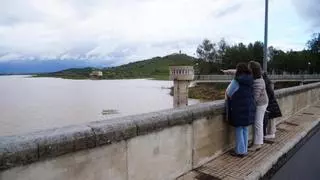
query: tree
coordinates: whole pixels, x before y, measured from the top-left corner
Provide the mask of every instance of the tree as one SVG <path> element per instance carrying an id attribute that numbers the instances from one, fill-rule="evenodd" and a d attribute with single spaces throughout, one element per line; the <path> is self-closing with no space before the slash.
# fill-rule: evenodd
<path id="1" fill-rule="evenodd" d="M 307 45 L 310 51 L 311 50 L 313 53 L 320 54 L 320 33 L 317 33 L 313 34 L 313 35 L 312 39 L 307 42 Z"/>
<path id="2" fill-rule="evenodd" d="M 253 56 L 253 59 L 252 60 L 259 62 L 261 64 L 263 64 L 263 52 L 264 46 L 263 48 L 264 44 L 262 42 L 258 41 L 256 41 L 253 46 L 252 52 L 251 52 Z"/>
<path id="3" fill-rule="evenodd" d="M 202 44 L 198 46 L 197 51 L 196 50 L 198 58 L 205 61 L 206 62 L 215 62 L 216 60 L 217 52 L 216 54 L 215 44 L 211 43 L 211 41 L 207 39 L 205 39 L 202 43 Z"/>
<path id="4" fill-rule="evenodd" d="M 307 42 L 308 49 L 310 54 L 308 58 L 308 63 L 310 63 L 310 65 L 308 65 L 308 70 L 309 68 L 312 73 L 319 73 L 320 71 L 320 33 L 315 33 L 317 34 L 313 34 L 312 39 Z"/>
<path id="5" fill-rule="evenodd" d="M 221 39 L 218 43 L 217 55 L 217 59 L 218 63 L 222 63 L 224 61 L 223 57 L 224 59 L 228 46 L 228 45 L 225 40 L 226 39 Z"/>
<path id="6" fill-rule="evenodd" d="M 235 68 L 239 62 L 248 62 L 252 60 L 260 62 L 262 65 L 263 61 L 263 43 L 259 41 L 254 42 L 247 45 L 241 43 L 230 45 L 222 38 L 217 44 L 212 43 L 206 39 L 202 44 L 198 46 L 197 53 L 199 58 L 205 60 L 206 63 L 202 64 L 202 74 L 215 73 L 219 72 L 219 68 L 227 69 L 230 68 Z M 286 72 L 291 73 L 320 73 L 320 33 L 318 33 L 313 35 L 311 39 L 307 43 L 307 50 L 297 51 L 289 51 L 285 52 L 281 50 L 277 49 L 273 47 L 268 47 L 268 70 L 273 72 L 280 73 Z"/>

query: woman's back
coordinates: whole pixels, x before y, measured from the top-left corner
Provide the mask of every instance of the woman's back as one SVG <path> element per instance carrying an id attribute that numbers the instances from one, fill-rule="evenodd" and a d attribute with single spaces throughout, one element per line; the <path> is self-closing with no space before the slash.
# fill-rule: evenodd
<path id="1" fill-rule="evenodd" d="M 263 78 L 257 78 L 259 79 L 255 79 L 253 84 L 254 90 L 254 95 L 257 107 L 258 106 L 259 106 L 263 105 L 268 104 L 268 98 L 266 89 L 265 80 L 264 82 Z"/>
<path id="2" fill-rule="evenodd" d="M 255 111 L 256 106 L 254 101 L 253 90 L 253 83 L 254 81 L 252 76 L 250 75 L 242 75 L 238 77 L 236 77 L 236 81 L 237 81 L 239 85 L 239 89 L 235 92 L 229 100 L 230 112 L 230 124 L 234 126 L 247 126 L 254 123 Z"/>

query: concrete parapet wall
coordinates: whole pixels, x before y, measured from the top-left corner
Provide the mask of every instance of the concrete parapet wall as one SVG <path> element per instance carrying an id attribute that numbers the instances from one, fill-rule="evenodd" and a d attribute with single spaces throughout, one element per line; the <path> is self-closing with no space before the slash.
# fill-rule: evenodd
<path id="1" fill-rule="evenodd" d="M 207 103 L 143 114 L 88 123 L 87 124 L 64 127 L 21 135 L 0 137 L 0 180 L 28 180 L 41 179 L 52 180 L 57 179 L 62 180 L 66 179 L 71 180 L 75 179 L 96 180 L 103 179 L 126 180 L 173 179 L 210 160 L 231 147 L 233 143 L 234 135 L 233 128 L 228 125 L 224 118 L 224 100 Z M 320 83 L 306 85 L 277 90 L 276 94 L 284 117 L 280 121 L 303 108 L 320 100 Z"/>
<path id="2" fill-rule="evenodd" d="M 276 96 L 282 112 L 283 113 L 283 117 L 278 119 L 278 123 L 286 119 L 294 113 L 295 113 L 308 106 L 315 103 L 320 100 L 320 83 L 315 83 L 311 84 L 307 84 L 309 85 L 291 87 L 291 88 L 280 89 L 276 91 Z"/>

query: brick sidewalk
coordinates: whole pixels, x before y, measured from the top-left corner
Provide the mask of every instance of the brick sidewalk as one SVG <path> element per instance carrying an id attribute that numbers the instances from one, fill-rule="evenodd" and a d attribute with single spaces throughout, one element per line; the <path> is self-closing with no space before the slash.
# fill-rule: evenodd
<path id="1" fill-rule="evenodd" d="M 265 143 L 260 151 L 249 153 L 249 155 L 243 158 L 239 158 L 231 156 L 227 153 L 226 153 L 207 163 L 196 169 L 177 179 L 178 180 L 231 180 L 252 179 L 256 179 L 264 176 L 266 172 L 271 169 L 273 165 L 277 163 L 278 159 L 284 154 L 285 154 L 291 149 L 314 127 L 320 122 L 320 102 L 296 114 L 277 126 L 277 132 L 275 140 L 273 144 Z"/>

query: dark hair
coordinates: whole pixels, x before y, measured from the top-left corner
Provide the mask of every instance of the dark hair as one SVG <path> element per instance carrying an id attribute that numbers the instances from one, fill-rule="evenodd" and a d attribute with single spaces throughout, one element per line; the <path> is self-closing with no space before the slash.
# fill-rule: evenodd
<path id="1" fill-rule="evenodd" d="M 241 75 L 250 75 L 251 73 L 247 65 L 248 64 L 242 63 L 238 63 L 236 67 L 236 71 L 235 76 L 238 77 Z"/>
<path id="2" fill-rule="evenodd" d="M 258 79 L 262 77 L 262 71 L 260 63 L 259 63 L 255 61 L 250 61 L 248 65 L 248 66 L 252 73 L 254 79 Z"/>

